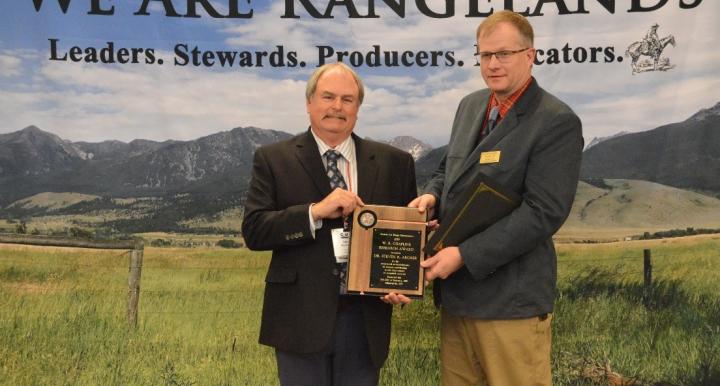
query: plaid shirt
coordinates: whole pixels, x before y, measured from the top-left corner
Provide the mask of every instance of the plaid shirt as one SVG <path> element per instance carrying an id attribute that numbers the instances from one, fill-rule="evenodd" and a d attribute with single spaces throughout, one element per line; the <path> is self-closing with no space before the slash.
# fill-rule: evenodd
<path id="1" fill-rule="evenodd" d="M 496 97 L 494 92 L 491 94 L 489 103 L 486 110 L 486 114 L 483 126 L 483 132 L 488 121 L 491 109 L 495 106 L 499 106 L 499 113 L 495 127 L 499 124 L 501 120 L 515 103 L 519 99 L 529 86 L 531 83 L 533 78 L 531 76 L 526 83 L 520 88 L 507 98 L 504 102 L 500 102 Z"/>

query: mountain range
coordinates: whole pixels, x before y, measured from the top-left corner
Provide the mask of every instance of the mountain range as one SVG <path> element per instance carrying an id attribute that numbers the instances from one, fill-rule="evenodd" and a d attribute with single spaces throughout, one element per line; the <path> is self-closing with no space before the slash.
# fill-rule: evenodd
<path id="1" fill-rule="evenodd" d="M 248 182 L 254 150 L 260 146 L 288 138 L 290 134 L 279 131 L 261 129 L 253 127 L 239 128 L 207 136 L 191 141 L 173 141 L 157 142 L 145 140 L 137 140 L 127 143 L 116 141 L 107 141 L 99 143 L 71 142 L 33 126 L 19 131 L 0 135 L 0 206 L 4 206 L 20 198 L 47 191 L 54 192 L 72 192 L 116 196 L 136 196 L 180 192 L 236 192 L 244 190 Z"/>
<path id="2" fill-rule="evenodd" d="M 4 207 L 17 200 L 43 192 L 71 192 L 119 197 L 187 193 L 204 194 L 243 193 L 250 178 L 252 158 L 255 150 L 260 146 L 289 138 L 291 134 L 280 131 L 262 129 L 254 127 L 240 127 L 189 141 L 163 141 L 135 140 L 128 143 L 117 141 L 106 141 L 98 143 L 68 141 L 34 126 L 29 126 L 19 131 L 0 135 L 0 207 Z M 410 136 L 401 136 L 385 142 L 410 153 L 416 159 L 428 152 L 432 147 Z"/>
<path id="3" fill-rule="evenodd" d="M 600 137 L 593 137 L 590 141 L 585 144 L 584 151 L 586 151 L 592 147 L 598 144 L 607 140 L 627 134 L 627 132 L 623 131 L 618 133 L 617 133 L 610 136 Z"/>
<path id="4" fill-rule="evenodd" d="M 684 121 L 661 126 L 652 130 L 613 137 L 596 144 L 584 152 L 581 173 L 581 179 L 626 179 L 650 181 L 669 186 L 714 194 L 720 193 L 720 102 L 711 107 L 701 110 Z"/>
<path id="5" fill-rule="evenodd" d="M 432 146 L 429 145 L 411 136 L 399 136 L 387 141 L 383 141 L 390 145 L 410 153 L 414 160 L 416 161 L 424 156 L 432 150 Z"/>
<path id="6" fill-rule="evenodd" d="M 131 142 L 107 141 L 96 143 L 69 141 L 33 126 L 0 136 L 0 218 L 25 218 L 46 215 L 50 212 L 60 214 L 133 212 L 131 219 L 117 219 L 113 226 L 134 231 L 145 229 L 173 229 L 178 224 L 200 217 L 210 224 L 212 217 L 241 206 L 250 176 L 253 153 L 257 147 L 292 137 L 289 133 L 252 127 L 239 127 L 189 141 L 163 141 L 135 140 Z M 597 140 L 583 152 L 581 182 L 573 214 L 567 223 L 585 227 L 600 226 L 603 210 L 598 211 L 600 199 L 607 200 L 617 193 L 616 202 L 631 196 L 636 204 L 644 199 L 651 205 L 662 205 L 653 194 L 639 196 L 632 191 L 648 191 L 648 186 L 659 191 L 676 188 L 709 196 L 720 196 L 720 102 L 713 107 L 701 110 L 682 122 L 668 124 L 649 131 L 611 136 Z M 415 138 L 403 136 L 385 142 L 411 153 L 416 160 L 416 171 L 419 187 L 429 179 L 446 151 L 445 147 L 433 149 Z M 639 224 L 653 219 L 640 216 Z M 667 193 L 662 197 L 677 197 L 676 193 Z M 684 201 L 701 202 L 694 196 Z M 627 185 L 607 181 L 630 181 Z M 584 201 L 584 195 L 599 194 Z M 615 221 L 629 222 L 616 216 Z M 704 219 L 700 212 L 691 212 Z M 654 184 L 642 185 L 643 180 Z M 693 223 L 683 220 L 677 224 Z"/>
<path id="7" fill-rule="evenodd" d="M 591 181 L 599 179 L 615 179 L 644 180 L 678 188 L 720 196 L 720 101 L 712 107 L 700 110 L 684 121 L 665 125 L 648 131 L 633 133 L 619 133 L 608 137 L 594 138 L 584 149 L 581 168 L 581 180 Z M 433 149 L 416 161 L 416 170 L 418 183 L 421 187 L 431 176 L 446 150 L 446 146 Z"/>

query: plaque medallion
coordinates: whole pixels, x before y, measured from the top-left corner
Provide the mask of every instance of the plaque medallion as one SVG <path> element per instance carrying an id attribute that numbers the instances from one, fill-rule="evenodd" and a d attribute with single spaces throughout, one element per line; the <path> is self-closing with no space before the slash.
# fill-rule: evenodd
<path id="1" fill-rule="evenodd" d="M 369 210 L 364 210 L 359 213 L 358 220 L 359 224 L 363 227 L 367 229 L 372 227 L 376 224 L 377 220 L 377 216 L 376 215 L 373 211 Z"/>

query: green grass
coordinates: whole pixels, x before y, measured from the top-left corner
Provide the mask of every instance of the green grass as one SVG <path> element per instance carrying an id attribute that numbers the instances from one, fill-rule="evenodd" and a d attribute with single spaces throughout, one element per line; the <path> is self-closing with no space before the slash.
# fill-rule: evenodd
<path id="1" fill-rule="evenodd" d="M 275 378 L 272 351 L 256 343 L 264 273 L 268 254 L 252 254 L 245 250 L 201 249 L 146 249 L 141 286 L 140 316 L 137 330 L 128 329 L 126 319 L 128 257 L 120 252 L 26 248 L 0 249 L 0 385 L 102 384 L 165 385 L 273 384 Z"/>
<path id="2" fill-rule="evenodd" d="M 273 350 L 257 343 L 264 277 L 269 258 L 268 253 L 253 253 L 243 249 L 201 248 L 146 248 L 142 276 L 138 329 L 128 329 L 126 319 L 128 255 L 124 252 L 13 246 L 0 246 L 0 385 L 62 385 L 67 384 L 154 385 L 277 385 Z M 554 385 L 595 385 L 581 375 L 588 367 L 610 365 L 613 371 L 651 383 L 663 381 L 678 385 L 720 385 L 720 237 L 699 237 L 610 244 L 559 245 L 559 288 L 553 324 Z M 381 385 L 439 385 L 438 318 L 429 295 L 425 300 L 395 311 L 390 356 L 382 372 Z M 649 293 L 642 288 L 642 249 L 652 248 L 655 285 Z"/>
<path id="3" fill-rule="evenodd" d="M 657 241 L 575 246 L 566 245 L 559 248 L 559 292 L 556 302 L 554 329 L 554 360 L 556 384 L 571 384 L 578 365 L 610 364 L 613 370 L 621 374 L 650 382 L 667 382 L 678 385 L 720 385 L 720 237 L 707 237 Z M 653 285 L 647 292 L 643 287 L 643 251 L 646 247 L 652 251 Z"/>
<path id="4" fill-rule="evenodd" d="M 63 208 L 85 201 L 91 201 L 100 198 L 99 196 L 68 192 L 59 193 L 51 192 L 43 192 L 17 201 L 9 205 L 9 207 L 20 207 L 26 209 L 31 209 L 40 207 L 50 209 L 58 209 Z"/>

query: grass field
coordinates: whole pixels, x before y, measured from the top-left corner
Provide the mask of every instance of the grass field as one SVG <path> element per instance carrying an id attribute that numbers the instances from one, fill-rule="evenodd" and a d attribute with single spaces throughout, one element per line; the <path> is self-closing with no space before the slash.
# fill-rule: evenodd
<path id="1" fill-rule="evenodd" d="M 206 248 L 146 248 L 142 277 L 139 325 L 135 331 L 126 327 L 128 255 L 120 251 L 107 251 L 0 245 L 0 385 L 277 385 L 272 350 L 257 343 L 263 284 L 269 254 L 238 249 Z M 594 385 L 589 370 L 609 365 L 613 371 L 649 384 L 662 381 L 672 385 L 720 385 L 720 235 L 673 239 L 602 244 L 559 244 L 559 288 L 553 325 L 554 331 L 553 361 L 555 385 Z M 382 385 L 435 385 L 439 383 L 438 342 L 438 317 L 429 298 L 395 312 L 391 353 L 382 375 Z M 642 284 L 642 249 L 652 249 L 655 285 L 645 299 Z"/>

